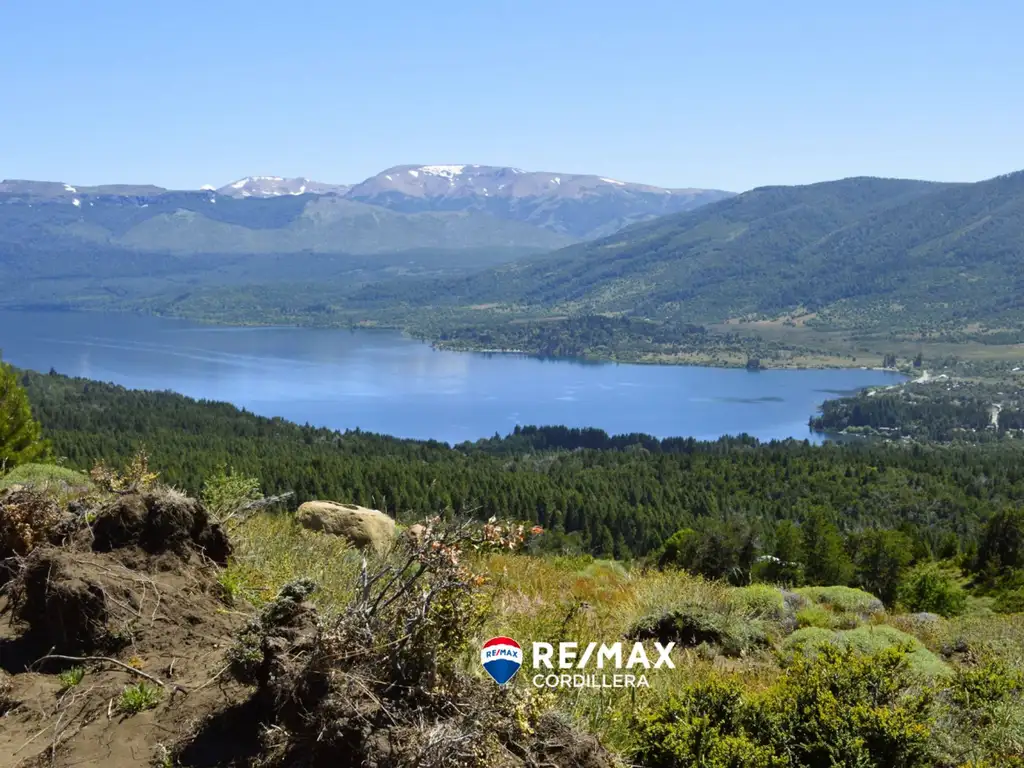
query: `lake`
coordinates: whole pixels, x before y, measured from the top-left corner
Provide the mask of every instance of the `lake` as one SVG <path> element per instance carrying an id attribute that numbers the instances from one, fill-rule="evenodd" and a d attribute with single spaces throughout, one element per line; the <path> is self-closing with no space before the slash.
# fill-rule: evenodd
<path id="1" fill-rule="evenodd" d="M 113 382 L 131 388 L 175 391 L 192 397 L 229 402 L 258 414 L 342 430 L 356 428 L 403 437 L 459 442 L 511 431 L 518 424 L 596 427 L 611 433 L 641 432 L 660 437 L 687 436 L 706 439 L 743 432 L 764 440 L 792 437 L 815 440 L 806 423 L 823 400 L 873 385 L 890 384 L 903 380 L 897 373 L 869 370 L 747 370 L 543 360 L 520 355 L 438 351 L 392 332 L 325 329 L 213 327 L 164 318 L 120 314 L 0 311 L 0 349 L 5 360 L 19 367 Z"/>

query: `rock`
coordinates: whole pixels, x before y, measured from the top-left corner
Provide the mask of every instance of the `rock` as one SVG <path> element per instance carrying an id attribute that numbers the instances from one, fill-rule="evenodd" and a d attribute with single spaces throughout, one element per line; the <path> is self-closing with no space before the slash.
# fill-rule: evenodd
<path id="1" fill-rule="evenodd" d="M 324 501 L 311 501 L 301 504 L 296 515 L 296 520 L 306 529 L 345 537 L 356 547 L 362 549 L 371 548 L 380 553 L 385 552 L 394 542 L 396 534 L 395 520 L 379 511 L 355 505 Z"/>
<path id="2" fill-rule="evenodd" d="M 928 612 L 920 612 L 918 613 L 910 614 L 909 619 L 918 624 L 922 624 L 926 625 L 931 624 L 935 624 L 941 620 L 941 616 L 937 614 Z"/>
<path id="3" fill-rule="evenodd" d="M 406 529 L 405 534 L 416 547 L 422 545 L 424 536 L 426 532 L 425 526 L 418 524 L 414 524 Z"/>

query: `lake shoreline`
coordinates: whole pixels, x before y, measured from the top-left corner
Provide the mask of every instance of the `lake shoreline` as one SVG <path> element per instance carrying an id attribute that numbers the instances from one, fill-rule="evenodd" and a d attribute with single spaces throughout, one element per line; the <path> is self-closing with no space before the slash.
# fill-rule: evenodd
<path id="1" fill-rule="evenodd" d="M 382 323 L 378 321 L 357 321 L 335 324 L 294 321 L 220 320 L 208 317 L 130 309 L 97 309 L 29 306 L 20 308 L 0 307 L 0 311 L 82 313 L 113 313 L 139 317 L 150 317 L 187 322 L 210 327 L 230 328 L 371 331 L 397 333 L 405 338 L 423 343 L 438 351 L 488 354 L 517 355 L 543 360 L 633 365 L 711 368 L 730 370 L 747 368 L 747 358 L 739 354 L 724 358 L 721 354 L 696 352 L 620 354 L 590 354 L 578 356 L 548 355 L 527 349 L 477 346 L 463 341 L 445 341 L 401 323 Z M 872 361 L 883 356 L 866 353 L 852 360 L 849 356 L 793 352 L 793 356 L 784 360 L 760 357 L 758 370 L 871 370 L 889 372 L 908 376 L 913 374 L 912 368 L 887 368 L 880 365 L 864 364 L 864 358 Z"/>
<path id="2" fill-rule="evenodd" d="M 21 368 L 102 381 L 137 390 L 176 392 L 188 397 L 229 403 L 256 414 L 338 430 L 357 429 L 398 437 L 456 443 L 507 432 L 516 425 L 533 424 L 601 429 L 611 434 L 639 433 L 706 440 L 745 433 L 761 440 L 794 438 L 820 441 L 807 425 L 826 399 L 903 380 L 898 372 L 853 368 L 769 368 L 755 373 L 736 366 L 685 364 L 660 365 L 655 361 L 609 361 L 474 350 L 469 354 L 437 348 L 410 334 L 386 328 L 314 328 L 289 325 L 239 325 L 124 313 L 0 312 L 0 343 L 5 360 Z"/>

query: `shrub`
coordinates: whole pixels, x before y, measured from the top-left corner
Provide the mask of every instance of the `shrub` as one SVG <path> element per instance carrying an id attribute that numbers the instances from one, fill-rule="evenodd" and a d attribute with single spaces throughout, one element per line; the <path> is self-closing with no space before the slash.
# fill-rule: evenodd
<path id="1" fill-rule="evenodd" d="M 859 654 L 868 656 L 892 649 L 900 649 L 906 656 L 906 665 L 910 673 L 920 680 L 932 680 L 949 674 L 949 668 L 933 654 L 916 638 L 893 627 L 883 625 L 865 626 L 850 630 L 836 631 L 813 627 L 798 630 L 788 637 L 782 645 L 783 659 L 791 663 L 799 656 L 814 657 L 825 648 L 835 648 L 854 651 Z"/>
<path id="2" fill-rule="evenodd" d="M 881 600 L 869 593 L 859 589 L 843 586 L 820 586 L 799 588 L 794 591 L 814 603 L 828 606 L 839 611 L 854 613 L 864 616 L 884 612 L 884 606 Z"/>
<path id="3" fill-rule="evenodd" d="M 786 607 L 782 590 L 776 587 L 764 584 L 756 584 L 749 586 L 737 588 L 729 593 L 730 601 L 740 609 L 751 615 L 775 621 L 782 621 L 786 614 Z"/>
<path id="4" fill-rule="evenodd" d="M 797 611 L 796 616 L 797 626 L 800 628 L 812 628 L 833 629 L 838 627 L 838 623 L 836 615 L 826 607 L 819 605 L 810 605 Z"/>
<path id="5" fill-rule="evenodd" d="M 859 654 L 852 648 L 843 650 L 824 646 L 816 658 L 798 657 L 781 681 L 770 690 L 761 703 L 752 727 L 764 732 L 780 753 L 792 755 L 794 765 L 809 766 L 857 765 L 917 767 L 931 765 L 929 751 L 930 693 L 918 689 L 905 653 L 897 649 L 887 649 L 868 655 Z"/>
<path id="6" fill-rule="evenodd" d="M 1009 614 L 1024 613 L 1024 587 L 1002 592 L 997 594 L 992 609 L 998 613 Z"/>
<path id="7" fill-rule="evenodd" d="M 97 462 L 90 472 L 90 477 L 97 487 L 106 492 L 119 494 L 136 493 L 152 488 L 158 478 L 159 473 L 151 472 L 149 466 L 149 456 L 145 448 L 140 448 L 129 461 L 123 469 L 109 467 L 103 462 Z"/>
<path id="8" fill-rule="evenodd" d="M 92 485 L 91 480 L 83 473 L 54 464 L 27 463 L 18 466 L 0 478 L 0 491 L 13 485 L 23 485 L 45 490 L 63 487 L 89 489 Z"/>
<path id="9" fill-rule="evenodd" d="M 742 688 L 733 680 L 712 679 L 691 686 L 655 710 L 639 715 L 633 728 L 636 762 L 648 768 L 673 768 L 692 765 L 704 768 L 783 768 L 789 764 L 768 745 L 759 744 L 745 732 L 746 716 Z"/>
<path id="10" fill-rule="evenodd" d="M 16 555 L 25 555 L 47 540 L 61 519 L 61 511 L 56 502 L 49 494 L 30 488 L 8 491 L 0 498 L 0 559 Z"/>
<path id="11" fill-rule="evenodd" d="M 898 592 L 898 601 L 909 611 L 934 613 L 947 617 L 959 615 L 966 611 L 967 597 L 960 583 L 960 571 L 954 566 L 933 562 L 926 562 L 912 568 L 901 581 Z"/>
<path id="12" fill-rule="evenodd" d="M 679 768 L 686 766 L 725 768 L 777 768 L 795 766 L 894 766 L 920 768 L 931 765 L 929 735 L 931 695 L 917 689 L 903 652 L 891 648 L 865 657 L 854 650 L 825 646 L 815 658 L 799 657 L 780 679 L 762 694 L 745 694 L 736 681 L 713 680 L 692 685 L 674 698 L 636 717 L 634 754 L 638 762 L 648 768 Z"/>
<path id="13" fill-rule="evenodd" d="M 942 706 L 935 734 L 938 750 L 950 764 L 970 761 L 969 765 L 1013 766 L 1013 755 L 1019 760 L 1024 754 L 1024 706 L 1020 703 L 1024 692 L 1024 674 L 998 659 L 988 658 L 976 666 L 959 668 L 939 695 Z"/>
<path id="14" fill-rule="evenodd" d="M 224 525 L 250 510 L 256 508 L 258 503 L 263 497 L 258 479 L 232 472 L 226 468 L 222 468 L 205 480 L 200 498 L 214 522 Z"/>

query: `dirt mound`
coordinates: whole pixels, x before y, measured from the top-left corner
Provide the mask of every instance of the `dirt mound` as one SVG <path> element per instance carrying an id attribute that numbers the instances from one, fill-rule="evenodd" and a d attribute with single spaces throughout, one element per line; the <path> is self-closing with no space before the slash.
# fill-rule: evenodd
<path id="1" fill-rule="evenodd" d="M 0 767 L 102 765 L 117 768 L 156 765 L 184 768 L 272 767 L 479 768 L 612 768 L 616 761 L 597 741 L 541 707 L 529 686 L 501 687 L 465 672 L 460 662 L 482 626 L 484 595 L 474 587 L 478 579 L 459 562 L 459 538 L 426 528 L 422 542 L 406 539 L 408 550 L 361 574 L 358 595 L 339 615 L 320 616 L 309 600 L 316 586 L 304 579 L 285 586 L 276 598 L 251 617 L 223 602 L 219 566 L 231 549 L 227 539 L 199 503 L 173 491 L 159 489 L 117 496 L 98 509 L 82 511 L 56 544 L 49 538 L 14 558 L 15 575 L 0 591 L 0 612 L 11 616 L 0 634 Z"/>
<path id="2" fill-rule="evenodd" d="M 19 766 L 103 764 L 119 767 L 159 764 L 170 745 L 188 738 L 196 723 L 247 697 L 246 689 L 226 675 L 225 650 L 246 619 L 224 609 L 217 565 L 229 552 L 227 537 L 211 524 L 200 504 L 173 491 L 157 489 L 119 497 L 94 510 L 58 510 L 46 539 L 34 539 L 32 548 L 8 559 L 10 578 L 0 591 L 0 612 L 8 618 L 0 626 L 0 768 Z"/>
<path id="3" fill-rule="evenodd" d="M 135 545 L 148 554 L 172 553 L 186 559 L 194 552 L 201 553 L 214 562 L 223 565 L 230 554 L 230 544 L 228 538 L 219 525 L 210 522 L 208 514 L 202 504 L 172 489 L 167 488 L 120 496 L 99 510 L 92 525 L 93 549 L 99 552 L 106 552 Z"/>

